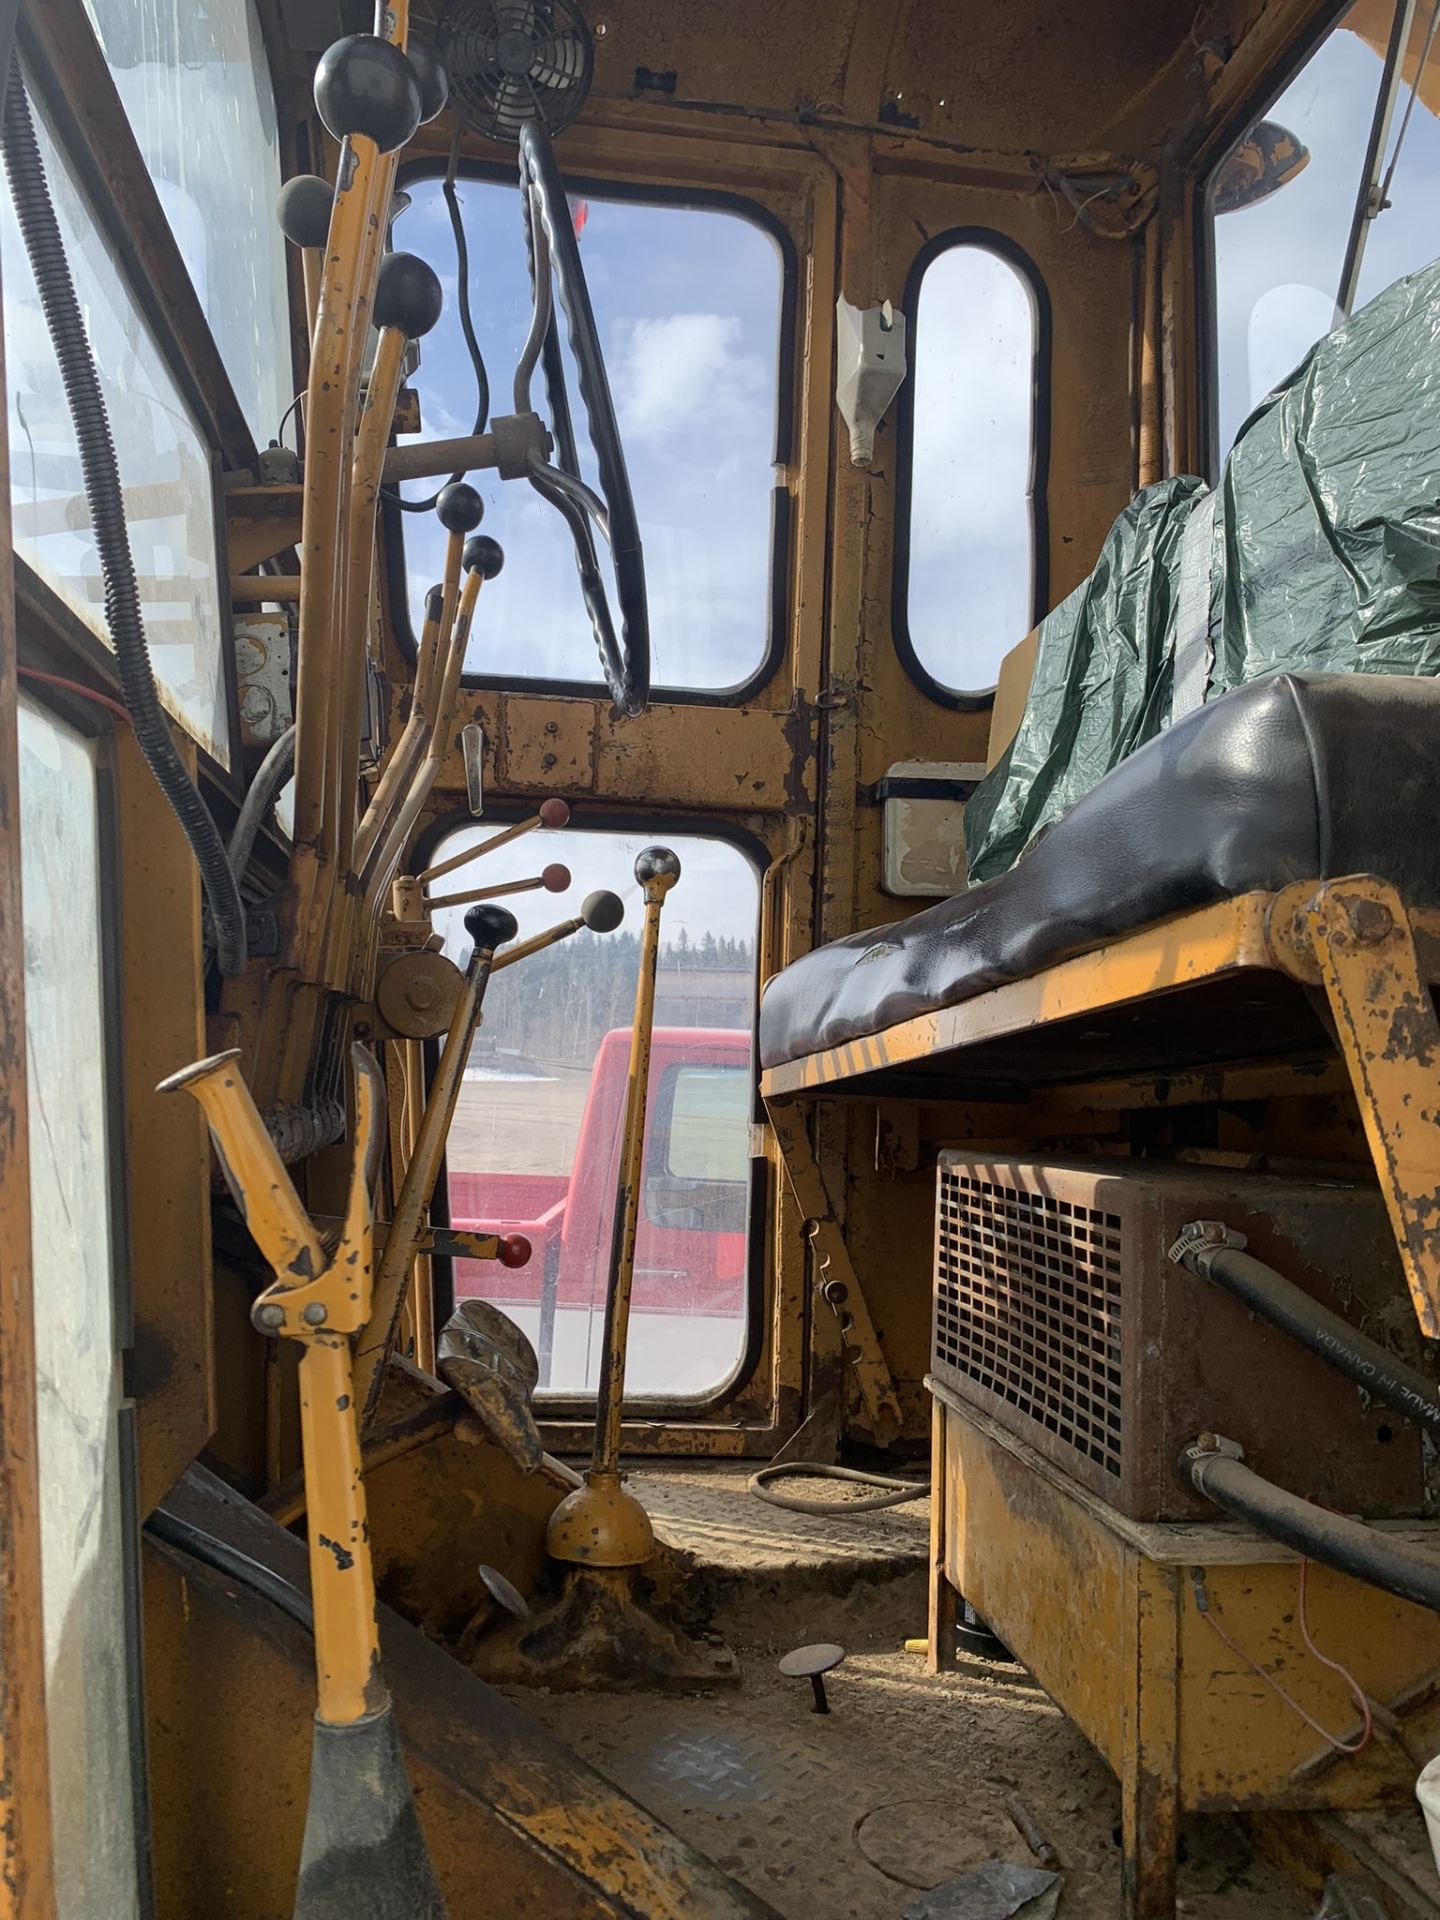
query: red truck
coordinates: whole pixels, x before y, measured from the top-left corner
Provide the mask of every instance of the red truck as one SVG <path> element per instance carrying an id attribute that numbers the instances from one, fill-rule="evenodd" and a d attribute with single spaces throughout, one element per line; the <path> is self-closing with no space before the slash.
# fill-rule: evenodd
<path id="1" fill-rule="evenodd" d="M 740 1358 L 745 1308 L 746 1230 L 750 1180 L 751 1041 L 748 1031 L 657 1027 L 653 1038 L 627 1383 L 632 1391 L 694 1393 L 718 1384 Z M 481 1296 L 503 1307 L 534 1339 L 540 1362 L 540 1386 L 575 1391 L 593 1386 L 603 1322 L 631 1030 L 622 1027 L 606 1033 L 596 1053 L 570 1174 L 450 1172 L 450 1220 L 457 1229 L 525 1235 L 534 1250 L 525 1268 L 460 1259 L 455 1262 L 455 1297 Z"/>

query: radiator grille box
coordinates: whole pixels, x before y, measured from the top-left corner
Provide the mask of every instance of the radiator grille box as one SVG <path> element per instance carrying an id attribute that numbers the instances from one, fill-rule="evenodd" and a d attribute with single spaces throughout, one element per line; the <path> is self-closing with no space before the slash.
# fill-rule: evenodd
<path id="1" fill-rule="evenodd" d="M 1341 1375 L 1217 1287 L 1170 1264 L 1166 1253 L 1183 1225 L 1197 1218 L 1218 1219 L 1247 1236 L 1249 1250 L 1368 1334 L 1429 1372 L 1379 1194 L 1372 1188 L 1131 1161 L 1061 1164 L 984 1160 L 950 1150 L 939 1157 L 933 1351 L 933 1375 L 962 1399 L 982 1409 L 1132 1520 L 1175 1520 L 1214 1511 L 1175 1471 L 1180 1449 L 1201 1430 L 1239 1440 L 1255 1469 L 1307 1498 L 1368 1517 L 1404 1517 L 1431 1511 L 1424 1441 L 1413 1424 L 1365 1397 Z"/>

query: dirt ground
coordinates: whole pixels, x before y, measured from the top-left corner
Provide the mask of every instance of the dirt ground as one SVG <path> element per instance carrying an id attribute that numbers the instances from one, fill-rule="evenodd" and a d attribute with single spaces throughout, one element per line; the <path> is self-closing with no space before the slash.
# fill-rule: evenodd
<path id="1" fill-rule="evenodd" d="M 546 1068 L 552 1079 L 466 1079 L 462 1086 L 447 1146 L 447 1159 L 451 1170 L 569 1174 L 590 1081 L 589 1070 Z"/>

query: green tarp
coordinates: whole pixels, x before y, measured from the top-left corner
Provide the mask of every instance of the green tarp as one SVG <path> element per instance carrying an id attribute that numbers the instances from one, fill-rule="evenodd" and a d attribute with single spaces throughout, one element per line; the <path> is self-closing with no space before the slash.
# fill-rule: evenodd
<path id="1" fill-rule="evenodd" d="M 1247 420 L 1228 459 L 1213 510 L 1213 536 L 1198 525 L 1200 620 L 1191 639 L 1204 650 L 1193 697 L 1209 700 L 1271 672 L 1290 669 L 1433 675 L 1440 672 L 1440 262 L 1394 284 L 1320 343 Z M 1182 539 L 1192 514 L 1210 510 L 1203 481 L 1182 475 L 1146 489 L 1118 516 L 1091 575 L 1041 623 L 1028 704 L 1014 743 L 970 799 L 965 822 L 971 884 L 993 878 L 1013 864 L 1032 840 L 1130 752 L 1166 727 L 1172 719 Z M 1208 595 L 1202 567 L 1209 549 Z"/>

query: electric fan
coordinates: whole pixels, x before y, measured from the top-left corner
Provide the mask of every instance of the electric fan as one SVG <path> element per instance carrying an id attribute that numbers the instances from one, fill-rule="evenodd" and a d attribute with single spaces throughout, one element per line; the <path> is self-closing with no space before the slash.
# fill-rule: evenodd
<path id="1" fill-rule="evenodd" d="M 590 32 L 574 0 L 452 0 L 437 22 L 436 37 L 449 79 L 451 103 L 470 127 L 497 141 L 517 143 L 523 122 L 538 119 L 552 136 L 566 129 L 578 115 L 588 95 L 594 70 Z"/>

